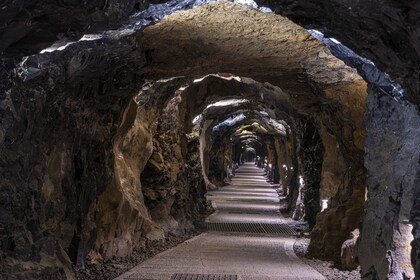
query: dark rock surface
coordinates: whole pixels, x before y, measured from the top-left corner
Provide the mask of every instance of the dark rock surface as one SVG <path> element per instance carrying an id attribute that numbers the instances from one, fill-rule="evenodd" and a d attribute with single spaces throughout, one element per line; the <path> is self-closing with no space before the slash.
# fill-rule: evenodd
<path id="1" fill-rule="evenodd" d="M 41 275 L 57 279 L 72 276 L 68 266 L 72 262 L 83 267 L 87 254 L 90 250 L 96 237 L 95 214 L 97 198 L 112 178 L 113 154 L 108 152 L 112 149 L 112 138 L 120 121 L 121 110 L 142 84 L 139 71 L 146 61 L 141 50 L 129 36 L 120 39 L 95 41 L 70 46 L 62 52 L 30 57 L 15 69 L 9 67 L 7 74 L 3 74 L 0 93 L 1 120 L 0 127 L 0 181 L 1 197 L 0 202 L 1 268 L 2 274 L 13 279 Z M 26 75 L 31 67 L 37 70 L 36 77 Z"/>
<path id="2" fill-rule="evenodd" d="M 417 206 L 414 202 L 418 199 L 414 190 L 419 188 L 417 176 L 419 168 L 420 126 L 420 116 L 415 106 L 407 102 L 396 102 L 386 95 L 379 95 L 374 89 L 370 88 L 367 103 L 367 109 L 366 120 L 368 133 L 366 143 L 365 165 L 368 173 L 368 201 L 365 206 L 365 213 L 358 248 L 358 256 L 361 267 L 362 276 L 366 279 L 403 279 L 414 276 L 409 257 L 406 252 L 410 250 L 410 243 L 413 237 L 410 233 L 411 227 L 407 222 L 412 220 L 414 228 L 418 229 Z M 418 259 L 415 250 L 411 262 L 416 265 Z M 418 235 L 413 243 L 418 242 Z"/>
<path id="3" fill-rule="evenodd" d="M 383 71 L 387 73 L 396 81 L 402 84 L 408 95 L 408 99 L 415 104 L 420 104 L 420 85 L 418 78 L 420 71 L 420 55 L 418 34 L 420 7 L 420 2 L 392 0 L 378 1 L 374 0 L 360 1 L 321 0 L 316 2 L 308 0 L 255 0 L 260 5 L 269 7 L 276 12 L 287 17 L 307 28 L 318 29 L 329 37 L 335 38 L 362 56 L 370 59 Z"/>
<path id="4" fill-rule="evenodd" d="M 335 265 L 341 266 L 341 246 L 344 241 L 349 238 L 350 232 L 359 226 L 361 219 L 366 190 L 365 173 L 363 165 L 363 154 L 362 150 L 364 141 L 364 125 L 361 121 L 364 111 L 364 107 L 360 102 L 351 102 L 352 98 L 358 94 L 365 96 L 364 87 L 355 86 L 348 90 L 344 90 L 335 89 L 342 93 L 341 98 L 341 104 L 333 103 L 326 104 L 321 108 L 322 112 L 319 117 L 319 122 L 326 126 L 326 130 L 337 138 L 337 146 L 343 156 L 344 167 L 338 172 L 339 182 L 336 193 L 330 199 L 329 207 L 324 211 L 317 215 L 317 221 L 311 235 L 311 242 L 308 249 L 311 255 L 320 259 L 334 261 Z M 323 169 L 323 172 L 329 172 L 329 169 Z M 333 158 L 323 159 L 326 160 L 336 160 Z M 321 133 L 325 133 L 325 131 L 320 129 Z"/>
<path id="5" fill-rule="evenodd" d="M 121 1 L 117 0 L 104 1 L 100 0 L 84 1 L 67 0 L 65 1 L 48 1 L 50 0 L 32 2 L 23 0 L 13 1 L 5 0 L 0 3 L 0 53 L 4 51 L 9 55 L 18 56 L 35 54 L 41 50 L 48 47 L 58 40 L 67 41 L 77 40 L 85 33 L 90 33 L 101 32 L 106 30 L 119 28 L 123 22 L 127 21 L 128 16 L 139 10 L 146 8 L 148 5 L 148 0 L 125 0 Z"/>
<path id="6" fill-rule="evenodd" d="M 305 193 L 303 201 L 305 209 L 305 221 L 307 221 L 311 230 L 315 226 L 317 214 L 321 211 L 320 198 L 320 186 L 322 170 L 322 161 L 324 152 L 324 148 L 318 132 L 313 120 L 307 120 L 302 122 L 302 126 L 297 130 L 301 133 L 301 137 L 299 145 L 299 150 L 302 167 L 303 181 Z"/>

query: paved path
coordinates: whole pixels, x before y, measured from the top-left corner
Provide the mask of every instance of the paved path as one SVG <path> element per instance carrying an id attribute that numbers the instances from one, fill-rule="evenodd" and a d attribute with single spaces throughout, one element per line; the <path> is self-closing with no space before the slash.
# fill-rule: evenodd
<path id="1" fill-rule="evenodd" d="M 232 180 L 231 185 L 224 187 L 219 190 L 207 193 L 207 199 L 212 201 L 212 206 L 217 211 L 208 217 L 207 222 L 214 223 L 270 223 L 274 224 L 278 223 L 282 223 L 282 217 L 279 210 L 280 202 L 278 194 L 271 184 L 267 183 L 263 175 L 263 170 L 258 168 L 253 164 L 246 163 L 237 170 L 235 176 Z"/>
<path id="2" fill-rule="evenodd" d="M 188 274 L 188 277 L 178 279 L 227 279 L 250 280 L 276 280 L 303 279 L 312 280 L 325 278 L 315 270 L 301 261 L 295 254 L 293 250 L 294 237 L 284 234 L 259 234 L 227 232 L 207 232 L 191 239 L 144 262 L 127 273 L 117 278 L 119 280 L 162 280 L 177 279 L 175 275 Z M 230 185 L 207 194 L 207 198 L 211 201 L 217 212 L 208 217 L 207 223 L 239 223 L 282 224 L 283 219 L 279 210 L 279 198 L 273 187 L 265 181 L 262 170 L 257 168 L 252 164 L 248 163 L 241 166 L 237 171 Z M 228 275 L 232 278 L 216 278 L 216 275 Z"/>

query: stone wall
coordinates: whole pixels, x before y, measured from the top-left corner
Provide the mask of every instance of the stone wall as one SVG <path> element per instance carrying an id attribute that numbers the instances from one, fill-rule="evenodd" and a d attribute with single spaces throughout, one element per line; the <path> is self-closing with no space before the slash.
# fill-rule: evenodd
<path id="1" fill-rule="evenodd" d="M 419 188 L 418 179 L 420 144 L 420 117 L 416 106 L 404 101 L 398 102 L 370 87 L 367 103 L 367 113 L 365 118 L 367 127 L 367 133 L 365 163 L 368 174 L 368 200 L 365 206 L 365 213 L 360 238 L 358 244 L 358 256 L 362 271 L 363 279 L 406 279 L 403 277 L 414 277 L 413 269 L 410 265 L 410 243 L 414 237 L 410 234 L 412 228 L 409 221 L 413 223 L 414 229 L 418 228 L 417 209 L 415 190 Z M 411 261 L 415 264 L 417 263 L 416 244 L 418 237 L 416 237 Z"/>
<path id="2" fill-rule="evenodd" d="M 87 255 L 95 242 L 97 231 L 95 220 L 97 198 L 112 181 L 114 160 L 112 138 L 116 133 L 122 110 L 141 85 L 142 81 L 138 72 L 145 62 L 143 53 L 128 36 L 117 40 L 90 42 L 70 46 L 62 52 L 29 57 L 21 65 L 3 72 L 0 87 L 0 136 L 0 170 L 1 216 L 0 221 L 1 261 L 2 272 L 9 277 L 32 277 L 71 278 L 70 263 L 83 266 Z M 37 75 L 31 75 L 35 66 Z M 2 60 L 3 65 L 7 65 L 7 61 Z"/>

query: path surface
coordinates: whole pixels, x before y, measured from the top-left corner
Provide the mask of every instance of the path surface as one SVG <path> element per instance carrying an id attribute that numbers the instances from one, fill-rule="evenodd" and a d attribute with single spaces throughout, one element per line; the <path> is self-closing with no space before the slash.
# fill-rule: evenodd
<path id="1" fill-rule="evenodd" d="M 301 261 L 295 254 L 293 250 L 294 237 L 287 233 L 239 232 L 232 228 L 226 231 L 209 231 L 191 239 L 144 262 L 116 279 L 121 280 L 165 280 L 176 279 L 205 280 L 209 279 L 220 280 L 228 279 L 237 280 L 280 280 L 299 279 L 312 280 L 325 278 L 315 270 Z M 269 226 L 276 226 L 285 224 L 284 219 L 279 212 L 279 198 L 274 188 L 266 182 L 262 170 L 247 162 L 239 168 L 230 185 L 207 194 L 207 199 L 211 200 L 216 212 L 206 219 L 210 226 L 219 225 L 240 225 L 247 224 L 253 226 L 259 225 L 259 229 Z"/>

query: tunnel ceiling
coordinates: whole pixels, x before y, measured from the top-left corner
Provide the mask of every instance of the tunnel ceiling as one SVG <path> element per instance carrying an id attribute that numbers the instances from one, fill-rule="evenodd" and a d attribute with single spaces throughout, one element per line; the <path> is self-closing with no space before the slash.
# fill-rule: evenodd
<path id="1" fill-rule="evenodd" d="M 227 73 L 223 79 L 205 78 L 206 83 L 194 83 L 184 92 L 193 92 L 197 99 L 206 97 L 207 103 L 202 102 L 193 107 L 196 112 L 188 118 L 193 118 L 203 111 L 207 105 L 223 98 L 245 98 L 261 104 L 266 104 L 266 112 L 277 119 L 285 119 L 298 111 L 304 114 L 313 113 L 320 102 L 339 102 L 345 111 L 357 111 L 354 115 L 357 129 L 356 134 L 362 134 L 363 124 L 364 101 L 366 96 L 366 82 L 358 75 L 356 70 L 349 67 L 330 53 L 329 49 L 319 41 L 315 39 L 304 29 L 286 19 L 271 13 L 262 13 L 247 6 L 223 2 L 203 5 L 187 11 L 177 12 L 167 17 L 161 22 L 143 29 L 137 33 L 121 32 L 96 40 L 80 42 L 69 46 L 65 50 L 31 56 L 23 61 L 15 71 L 22 80 L 36 83 L 42 79 L 59 80 L 64 87 L 71 80 L 71 86 L 77 91 L 77 81 L 86 81 L 98 76 L 119 76 L 108 81 L 121 79 L 122 83 L 114 84 L 123 93 L 119 96 L 126 96 L 131 93 L 125 90 L 128 84 L 123 80 L 131 79 L 133 74 L 153 79 L 184 75 L 192 80 L 202 77 L 210 73 Z M 236 87 L 225 87 L 228 81 L 236 82 Z M 211 100 L 212 92 L 225 92 Z M 270 84 L 257 84 L 253 80 L 272 83 Z M 240 82 L 231 77 L 242 75 Z M 106 96 L 102 96 L 95 101 L 101 103 Z M 211 85 L 213 91 L 207 91 L 205 87 Z M 357 140 L 360 148 L 363 144 L 362 140 Z M 275 108 L 277 113 L 272 115 Z M 180 47 L 173 48 L 174 44 Z"/>
<path id="2" fill-rule="evenodd" d="M 360 55 L 370 58 L 383 71 L 387 72 L 397 81 L 403 84 L 413 102 L 419 105 L 420 101 L 418 77 L 420 72 L 420 44 L 418 31 L 420 10 L 420 1 L 406 1 L 392 0 L 378 1 L 374 0 L 360 1 L 323 0 L 319 1 L 303 0 L 256 0 L 258 4 L 271 7 L 275 12 L 287 17 L 307 28 L 319 29 L 328 36 L 336 38 L 354 50 Z"/>
<path id="3" fill-rule="evenodd" d="M 267 81 L 286 90 L 293 90 L 297 92 L 309 90 L 307 83 L 301 82 L 297 79 L 297 75 L 303 75 L 308 79 L 320 85 L 325 86 L 341 82 L 352 82 L 361 79 L 355 70 L 344 65 L 342 61 L 334 57 L 322 43 L 316 40 L 304 29 L 286 19 L 270 13 L 262 13 L 246 6 L 224 2 L 199 6 L 191 10 L 177 12 L 165 18 L 161 22 L 143 29 L 138 36 L 138 41 L 150 56 L 151 63 L 145 70 L 150 72 L 150 77 L 169 77 L 181 75 L 188 76 L 193 75 L 198 77 L 210 73 L 224 72 L 252 78 L 261 81 Z M 180 47 L 173 48 L 174 44 Z"/>
<path id="4" fill-rule="evenodd" d="M 379 3 L 375 0 L 363 1 L 348 1 L 324 0 L 315 2 L 306 0 L 256 0 L 259 5 L 266 6 L 302 25 L 306 28 L 316 28 L 348 45 L 358 53 L 371 59 L 384 71 L 388 72 L 396 80 L 402 83 L 408 91 L 409 98 L 416 104 L 420 103 L 418 92 L 419 84 L 416 80 L 419 74 L 419 40 L 417 35 L 418 17 L 420 10 L 420 3 L 409 1 L 386 0 Z M 176 9 L 187 9 L 194 5 L 206 1 L 191 1 L 171 0 L 169 6 L 153 7 L 149 4 L 162 3 L 169 1 L 141 1 L 127 0 L 122 2 L 116 0 L 104 1 L 89 1 L 89 3 L 70 1 L 51 3 L 47 1 L 39 1 L 35 3 L 22 0 L 18 1 L 5 1 L 0 12 L 0 52 L 17 57 L 36 53 L 52 44 L 59 39 L 66 41 L 80 38 L 83 34 L 96 32 L 116 28 L 127 22 L 130 15 L 146 9 L 150 6 L 149 10 L 142 14 L 144 23 L 151 22 Z"/>
<path id="5" fill-rule="evenodd" d="M 231 133 L 237 134 L 245 130 L 251 132 L 267 134 L 282 136 L 286 136 L 288 133 L 288 127 L 286 123 L 282 121 L 278 121 L 267 116 L 260 111 L 245 111 L 231 115 L 230 117 L 226 119 L 221 122 L 217 122 L 213 128 L 213 137 L 216 138 L 220 135 L 226 135 L 227 133 Z"/>

